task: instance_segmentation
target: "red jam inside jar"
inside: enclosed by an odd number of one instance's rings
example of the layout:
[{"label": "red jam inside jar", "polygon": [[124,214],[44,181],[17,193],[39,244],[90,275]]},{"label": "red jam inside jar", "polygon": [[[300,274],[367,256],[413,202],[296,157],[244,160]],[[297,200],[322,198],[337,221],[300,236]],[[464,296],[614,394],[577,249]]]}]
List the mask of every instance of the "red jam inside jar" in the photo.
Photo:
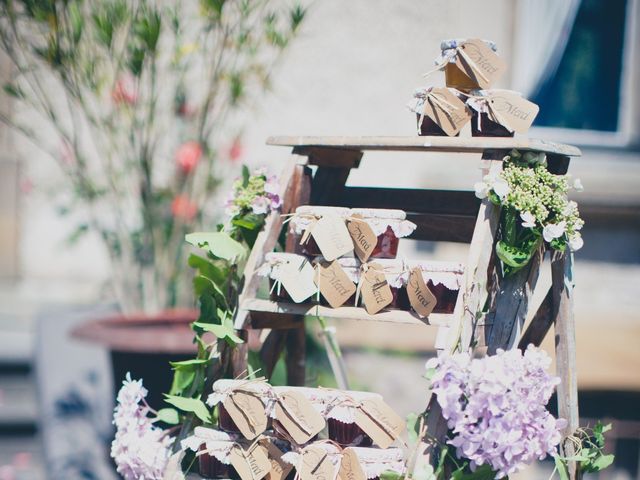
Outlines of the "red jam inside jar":
[{"label": "red jam inside jar", "polygon": [[[218,460],[216,457],[207,453],[201,453],[198,457],[200,475],[205,478],[214,479],[228,478],[233,479],[239,478],[238,474],[231,465],[226,465]],[[205,452],[206,450],[205,444],[200,447],[200,452]]]},{"label": "red jam inside jar", "polygon": [[386,231],[377,237],[377,242],[370,257],[371,258],[396,259],[399,243],[399,239],[395,234],[391,226],[387,226]]},{"label": "red jam inside jar", "polygon": [[472,136],[477,137],[513,137],[515,132],[510,132],[507,128],[500,124],[491,120],[490,119],[487,113],[481,113],[471,108],[472,113],[471,128]]},{"label": "red jam inside jar", "polygon": [[332,418],[328,418],[327,421],[329,439],[343,446],[370,447],[373,443],[372,439],[355,423],[348,424]]}]

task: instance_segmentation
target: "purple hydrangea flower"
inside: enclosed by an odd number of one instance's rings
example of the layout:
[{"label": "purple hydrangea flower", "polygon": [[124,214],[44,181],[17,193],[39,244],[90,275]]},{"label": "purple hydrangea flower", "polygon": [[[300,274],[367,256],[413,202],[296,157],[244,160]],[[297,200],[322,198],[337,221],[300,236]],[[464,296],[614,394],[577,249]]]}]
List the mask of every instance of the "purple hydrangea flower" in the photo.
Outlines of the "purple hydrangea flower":
[{"label": "purple hydrangea flower", "polygon": [[496,478],[502,478],[518,471],[535,460],[555,453],[562,437],[561,431],[566,427],[566,420],[554,418],[545,407],[560,379],[547,373],[551,360],[545,352],[530,345],[524,353],[517,349],[508,351],[498,350],[496,355],[473,360],[467,353],[442,356],[427,362],[427,368],[436,370],[431,379],[431,387],[451,431],[448,443],[455,447],[457,456],[469,459],[471,470],[487,463],[496,473]]}]

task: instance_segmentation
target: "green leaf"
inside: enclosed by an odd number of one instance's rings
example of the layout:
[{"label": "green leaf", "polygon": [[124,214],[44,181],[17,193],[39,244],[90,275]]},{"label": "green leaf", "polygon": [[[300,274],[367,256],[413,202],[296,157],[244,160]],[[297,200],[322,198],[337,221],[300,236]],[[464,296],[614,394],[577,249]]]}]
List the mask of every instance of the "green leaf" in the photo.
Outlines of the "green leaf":
[{"label": "green leaf", "polygon": [[536,249],[521,248],[508,244],[502,240],[496,243],[496,254],[504,264],[517,270],[525,266],[531,259],[535,250]]},{"label": "green leaf", "polygon": [[205,364],[209,361],[205,359],[191,359],[189,360],[174,362],[169,362],[171,366],[175,369],[179,369],[187,367],[191,367]]},{"label": "green leaf", "polygon": [[554,458],[555,466],[558,472],[560,479],[561,480],[569,480],[569,477],[567,469],[565,464],[561,458],[557,455],[554,455],[553,458]]},{"label": "green leaf", "polygon": [[211,423],[210,413],[205,403],[198,399],[181,397],[179,396],[165,394],[165,401],[182,411],[194,413],[199,419],[206,423]]},{"label": "green leaf", "polygon": [[406,420],[406,427],[408,435],[408,444],[412,445],[416,444],[418,440],[419,417],[416,413],[412,412],[407,415]]},{"label": "green leaf", "polygon": [[199,256],[195,254],[190,254],[188,261],[189,266],[198,270],[200,275],[208,278],[217,284],[222,284],[228,277],[228,268],[221,268],[220,266],[216,265],[210,260]]},{"label": "green leaf", "polygon": [[157,421],[161,421],[171,425],[175,425],[179,423],[179,416],[178,411],[172,408],[162,408],[157,413]]},{"label": "green leaf", "polygon": [[458,470],[454,471],[451,477],[452,480],[495,480],[496,473],[492,470],[490,466],[485,464],[476,469],[473,473],[464,473],[464,467],[459,468]]},{"label": "green leaf", "polygon": [[388,470],[383,472],[379,475],[380,480],[398,480],[404,477],[403,476],[403,475],[393,471]]},{"label": "green leaf", "polygon": [[23,98],[25,93],[21,90],[19,86],[10,83],[6,83],[3,87],[3,89],[6,94],[15,98]]},{"label": "green leaf", "polygon": [[76,45],[80,40],[83,32],[84,20],[78,4],[74,2],[69,4],[68,10],[70,21],[73,41]]},{"label": "green leaf", "polygon": [[306,9],[299,4],[297,4],[291,9],[290,14],[291,28],[292,32],[296,31],[302,22],[306,14]]},{"label": "green leaf", "polygon": [[593,461],[590,465],[590,472],[595,472],[600,471],[610,466],[614,462],[615,457],[612,453],[607,455],[601,455]]},{"label": "green leaf", "polygon": [[209,251],[214,257],[223,259],[232,262],[241,261],[246,255],[246,249],[243,245],[232,238],[227,234],[223,232],[200,232],[196,233],[187,234],[185,238],[187,242],[195,246]]},{"label": "green leaf", "polygon": [[414,480],[437,480],[437,474],[433,470],[432,466],[425,462],[421,462],[419,466],[416,467],[411,478]]},{"label": "green leaf", "polygon": [[195,379],[196,373],[195,369],[187,369],[184,368],[175,370],[170,392],[171,395],[177,395],[187,391],[191,386]]},{"label": "green leaf", "polygon": [[[205,323],[221,323],[220,319],[217,315],[217,305],[215,300],[209,292],[202,293],[204,294],[199,294],[200,312],[199,316],[198,321]],[[197,282],[194,278],[194,286]]]},{"label": "green leaf", "polygon": [[249,168],[245,165],[243,165],[242,168],[241,172],[242,176],[242,185],[244,189],[248,186],[250,177],[250,172]]},{"label": "green leaf", "polygon": [[234,329],[231,327],[224,325],[211,324],[198,322],[194,322],[193,325],[196,327],[213,334],[219,339],[223,339],[232,346],[240,343],[244,343],[244,341],[236,335]]},{"label": "green leaf", "polygon": [[554,249],[563,252],[565,251],[567,243],[565,236],[564,234],[563,236],[556,238],[555,238],[550,242],[550,246]]}]

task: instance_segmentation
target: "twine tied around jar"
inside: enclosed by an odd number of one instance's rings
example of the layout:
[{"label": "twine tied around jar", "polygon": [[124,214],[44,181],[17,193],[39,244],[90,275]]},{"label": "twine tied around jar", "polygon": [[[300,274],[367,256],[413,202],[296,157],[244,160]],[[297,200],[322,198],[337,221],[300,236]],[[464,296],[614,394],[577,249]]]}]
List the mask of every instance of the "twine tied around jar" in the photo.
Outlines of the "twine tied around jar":
[{"label": "twine tied around jar", "polygon": [[381,273],[385,275],[385,280],[388,283],[386,279],[386,274],[396,274],[399,276],[404,275],[409,272],[408,268],[403,260],[402,263],[402,267],[399,271],[393,268],[381,266],[375,262],[375,259],[374,261],[361,264],[360,269],[361,274],[359,277],[356,289],[354,306],[357,307],[359,303],[363,279],[364,275],[363,274],[370,270]]},{"label": "twine tied around jar", "polygon": [[450,111],[455,109],[456,107],[448,101],[441,98],[434,94],[430,88],[428,91],[416,93],[415,97],[423,99],[423,106],[422,110],[420,114],[418,125],[418,129],[421,129],[423,121],[425,116],[424,109],[424,105],[428,102],[432,103],[433,105],[437,107],[451,120],[452,118]]}]

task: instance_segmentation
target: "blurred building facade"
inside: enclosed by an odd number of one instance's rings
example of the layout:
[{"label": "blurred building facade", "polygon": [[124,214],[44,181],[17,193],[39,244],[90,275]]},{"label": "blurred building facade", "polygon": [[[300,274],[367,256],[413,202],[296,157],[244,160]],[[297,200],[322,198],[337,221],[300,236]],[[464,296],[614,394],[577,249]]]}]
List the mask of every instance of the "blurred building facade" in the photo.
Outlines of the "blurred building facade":
[{"label": "blurred building facade", "polygon": [[[584,156],[573,161],[569,172],[582,179],[586,191],[576,196],[586,223],[584,230],[585,247],[576,256],[576,318],[578,325],[578,374],[584,418],[614,418],[618,422],[616,451],[620,460],[619,478],[638,478],[640,415],[635,407],[640,399],[640,297],[637,286],[640,275],[640,95],[640,2],[636,0],[489,0],[478,3],[460,0],[398,0],[391,2],[320,0],[310,4],[309,15],[300,38],[294,43],[272,78],[274,90],[250,111],[244,138],[244,161],[255,165],[267,164],[276,172],[289,152],[263,144],[268,135],[413,135],[416,118],[404,108],[415,87],[441,81],[440,73],[426,79],[421,75],[430,68],[443,38],[478,37],[494,40],[510,68],[498,87],[518,89],[540,104],[541,113],[530,135],[580,146]],[[109,299],[103,288],[109,266],[98,240],[89,236],[71,249],[63,244],[72,227],[68,221],[59,217],[44,192],[58,175],[54,165],[4,127],[0,126],[0,361],[27,360],[33,352],[32,315],[46,303],[92,303]],[[393,164],[394,154],[377,153],[367,156],[349,180],[350,184],[469,189],[480,174],[473,167],[478,158],[472,155],[412,154],[400,170]],[[382,325],[361,326],[338,325],[338,334],[346,348],[356,349],[366,343],[380,349],[430,351],[436,332],[412,328],[388,330]],[[466,248],[453,244],[408,245],[405,254],[465,261]],[[0,77],[11,75],[6,62],[0,58]],[[552,335],[546,345],[552,350]]]}]

